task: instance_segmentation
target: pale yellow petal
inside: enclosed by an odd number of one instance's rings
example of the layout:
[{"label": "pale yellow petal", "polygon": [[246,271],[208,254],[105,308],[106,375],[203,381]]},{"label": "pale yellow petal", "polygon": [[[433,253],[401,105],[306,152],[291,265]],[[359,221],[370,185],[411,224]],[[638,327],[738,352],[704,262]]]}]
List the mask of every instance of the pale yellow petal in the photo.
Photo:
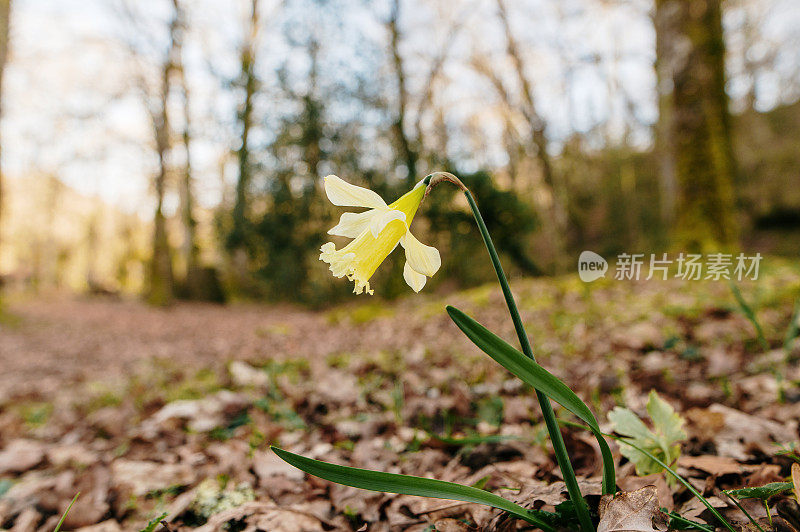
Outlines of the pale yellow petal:
[{"label": "pale yellow petal", "polygon": [[377,215],[371,219],[370,225],[370,229],[374,237],[377,238],[386,226],[392,221],[397,220],[404,222],[406,221],[406,216],[404,212],[393,209],[388,209],[381,211],[379,211]]},{"label": "pale yellow petal", "polygon": [[335,176],[327,176],[325,180],[326,193],[334,204],[342,206],[363,206],[371,209],[365,213],[346,213],[328,233],[353,238],[350,243],[338,250],[333,243],[325,243],[320,250],[320,259],[329,265],[331,273],[336,277],[345,277],[354,282],[354,292],[373,294],[369,280],[380,265],[402,240],[406,251],[407,259],[404,270],[404,279],[417,293],[426,285],[426,273],[432,275],[439,269],[441,261],[438,251],[417,241],[408,231],[409,227],[424,196],[426,189],[424,180],[389,206],[374,192],[347,183]]},{"label": "pale yellow petal", "polygon": [[422,244],[412,235],[410,231],[407,231],[400,240],[400,244],[404,247],[407,261],[413,270],[426,276],[431,277],[436,273],[441,266],[441,260],[439,252],[436,248]]},{"label": "pale yellow petal", "polygon": [[328,231],[328,234],[351,238],[355,238],[367,229],[374,218],[379,215],[380,211],[376,209],[372,209],[359,213],[352,213],[348,212],[341,215],[339,223]]},{"label": "pale yellow petal", "polygon": [[404,268],[403,276],[408,285],[416,292],[418,292],[425,286],[427,278],[426,276],[417,272],[406,262]]},{"label": "pale yellow petal", "polygon": [[334,175],[329,175],[324,178],[325,190],[329,199],[334,205],[348,207],[384,208],[387,206],[385,202],[378,194],[371,190],[351,184]]}]

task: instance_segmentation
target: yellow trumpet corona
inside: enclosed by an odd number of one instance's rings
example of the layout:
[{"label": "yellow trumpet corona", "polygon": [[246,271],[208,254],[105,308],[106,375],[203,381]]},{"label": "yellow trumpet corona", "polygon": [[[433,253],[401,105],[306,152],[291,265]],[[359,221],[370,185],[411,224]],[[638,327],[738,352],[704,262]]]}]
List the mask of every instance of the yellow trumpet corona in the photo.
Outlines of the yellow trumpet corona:
[{"label": "yellow trumpet corona", "polygon": [[324,178],[326,194],[334,205],[346,207],[368,207],[367,211],[359,213],[343,213],[338,224],[327,233],[354,239],[338,251],[332,242],[325,243],[320,249],[320,260],[328,264],[333,275],[338,278],[346,276],[355,283],[354,294],[374,293],[368,281],[380,265],[399,243],[404,248],[406,256],[404,279],[415,292],[419,292],[424,286],[428,277],[432,277],[441,266],[440,253],[434,248],[421,243],[410,233],[410,225],[425,194],[426,184],[421,180],[414,188],[389,205],[374,191],[348,183],[336,176],[330,175]]}]

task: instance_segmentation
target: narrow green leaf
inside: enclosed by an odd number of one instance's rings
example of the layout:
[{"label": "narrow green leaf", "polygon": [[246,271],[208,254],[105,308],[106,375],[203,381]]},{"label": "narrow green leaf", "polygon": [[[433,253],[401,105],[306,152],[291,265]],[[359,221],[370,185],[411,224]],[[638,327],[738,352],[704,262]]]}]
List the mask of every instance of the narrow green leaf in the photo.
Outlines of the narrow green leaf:
[{"label": "narrow green leaf", "polygon": [[724,490],[722,491],[746,517],[760,532],[766,532],[760,525],[751,515],[741,504],[738,500],[729,493]]},{"label": "narrow green leaf", "polygon": [[800,336],[800,299],[798,299],[795,305],[794,311],[784,339],[784,350],[788,353],[791,351],[792,343],[794,339]]},{"label": "narrow green leaf", "polygon": [[59,532],[64,521],[67,515],[78,498],[80,494],[78,491],[68,506],[55,527],[54,532]]},{"label": "narrow green leaf", "polygon": [[412,476],[373,471],[328,463],[304,457],[272,446],[272,451],[289,464],[308,473],[326,480],[353,487],[375,491],[436,498],[483,504],[503,510],[534,525],[547,532],[556,532],[554,528],[536,515],[540,513],[543,517],[550,514],[526,509],[499,496],[476,488],[443,481]]},{"label": "narrow green leaf", "polygon": [[762,500],[763,501],[768,499],[773,496],[793,488],[793,484],[790,482],[774,482],[758,487],[754,487],[729,490],[725,492],[739,499],[746,499],[750,498]]},{"label": "narrow green leaf", "polygon": [[713,528],[707,525],[690,520],[681,516],[675,512],[669,512],[665,507],[660,510],[669,517],[669,530],[700,530],[704,532],[714,532]]},{"label": "narrow green leaf", "polygon": [[522,380],[554,400],[587,424],[598,441],[603,459],[603,493],[612,494],[616,492],[614,462],[610,449],[600,430],[598,422],[589,408],[565,383],[463,312],[449,305],[447,311],[453,321],[473,343],[502,366]]},{"label": "narrow green leaf", "polygon": [[745,300],[738,287],[734,283],[733,281],[729,281],[729,285],[734,296],[742,312],[745,316],[753,325],[757,333],[757,338],[762,348],[765,350],[769,349],[769,345],[764,335],[763,330],[753,310]]},{"label": "narrow green leaf", "polygon": [[430,434],[431,439],[437,441],[441,442],[447,445],[456,446],[471,446],[486,443],[490,444],[499,443],[522,439],[518,436],[508,435],[477,435],[458,438],[452,438]]}]

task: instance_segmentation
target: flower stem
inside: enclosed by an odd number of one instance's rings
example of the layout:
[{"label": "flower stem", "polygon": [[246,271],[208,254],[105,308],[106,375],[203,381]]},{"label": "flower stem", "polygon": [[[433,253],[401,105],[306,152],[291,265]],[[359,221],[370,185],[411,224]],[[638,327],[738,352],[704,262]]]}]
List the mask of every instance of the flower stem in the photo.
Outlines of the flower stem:
[{"label": "flower stem", "polygon": [[[570,498],[574,505],[583,532],[589,532],[594,530],[587,504],[583,498],[558,425],[550,400],[541,392],[537,390],[537,396],[554,450],[558,464],[561,470]],[[526,356],[535,361],[533,352],[507,279],[500,263],[499,257],[476,203],[470,191],[464,188],[464,193],[470,206],[495,270],[523,352]]]}]

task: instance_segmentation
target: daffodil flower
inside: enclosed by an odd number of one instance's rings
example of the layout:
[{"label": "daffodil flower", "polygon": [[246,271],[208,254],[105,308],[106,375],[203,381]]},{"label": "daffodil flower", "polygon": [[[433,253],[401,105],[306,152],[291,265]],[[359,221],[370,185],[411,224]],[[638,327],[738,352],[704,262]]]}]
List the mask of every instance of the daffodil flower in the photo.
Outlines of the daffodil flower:
[{"label": "daffodil flower", "polygon": [[339,251],[332,242],[325,243],[321,248],[320,260],[330,265],[330,270],[336,278],[346,277],[355,283],[354,293],[374,293],[368,281],[380,265],[399,243],[405,249],[406,261],[404,268],[404,279],[415,292],[419,292],[424,286],[428,277],[433,276],[442,264],[438,249],[420,243],[410,232],[410,225],[426,191],[426,183],[422,180],[411,190],[389,205],[374,191],[348,183],[333,174],[324,178],[326,195],[334,205],[345,207],[367,207],[366,211],[358,213],[347,212],[342,215],[338,224],[327,233],[354,239]]}]

